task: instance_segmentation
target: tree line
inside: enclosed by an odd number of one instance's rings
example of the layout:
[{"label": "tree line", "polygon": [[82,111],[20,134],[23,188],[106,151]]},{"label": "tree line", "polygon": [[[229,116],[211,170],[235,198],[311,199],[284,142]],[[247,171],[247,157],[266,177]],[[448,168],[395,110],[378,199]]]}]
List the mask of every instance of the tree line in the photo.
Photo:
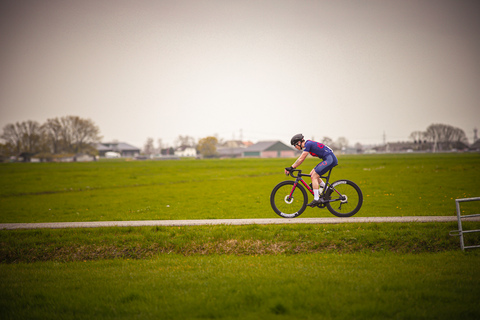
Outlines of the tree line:
[{"label": "tree line", "polygon": [[[6,125],[0,137],[5,142],[0,144],[0,161],[13,157],[22,158],[27,161],[34,156],[41,159],[50,160],[58,156],[82,154],[97,155],[98,152],[94,145],[101,141],[100,131],[97,125],[90,119],[83,119],[77,116],[66,116],[48,119],[44,124],[29,120]],[[468,140],[465,133],[462,129],[443,124],[432,124],[424,131],[415,131],[411,133],[410,138],[415,143],[422,144],[434,151],[443,150],[449,150],[454,148],[461,149],[468,146]],[[222,140],[212,136],[201,139],[196,143],[194,138],[189,136],[179,136],[176,142],[177,146],[190,146],[195,148],[205,157],[218,157],[217,148],[221,145]],[[164,155],[171,155],[174,151],[173,147],[163,148],[162,140],[158,138],[158,151],[153,147],[153,138],[148,138],[144,148],[144,154],[152,154],[156,151]],[[320,140],[334,149],[342,150],[348,146],[348,141],[344,136],[334,141],[327,136]],[[361,150],[361,145],[357,143],[354,148]]]},{"label": "tree line", "polygon": [[48,160],[60,155],[73,155],[83,153],[83,154],[96,155],[97,151],[94,144],[100,142],[101,139],[99,127],[90,119],[83,119],[77,116],[66,116],[64,117],[48,119],[44,124],[30,120],[6,125],[0,137],[5,142],[0,145],[0,158],[6,159],[12,157],[22,157],[26,162],[33,156],[43,159]]},{"label": "tree line", "polygon": [[427,144],[431,145],[434,151],[440,150],[461,149],[469,146],[467,135],[466,137],[464,130],[449,125],[443,124],[432,124],[424,131],[415,131],[411,133],[410,137],[415,143],[422,144]]},{"label": "tree line", "polygon": [[[415,131],[410,134],[411,142],[423,145],[415,150],[427,150],[436,151],[456,149],[464,149],[468,147],[468,140],[464,130],[445,124],[432,124],[424,131]],[[223,147],[224,141],[215,136],[210,136],[200,139],[197,144],[194,138],[187,136],[179,136],[176,141],[176,146],[188,146],[196,149],[199,154],[206,158],[214,158],[219,156],[218,149]],[[154,146],[154,138],[148,138],[143,150],[145,155],[160,154],[164,155],[173,154],[173,147],[170,152],[164,152],[169,149],[163,149],[162,139],[158,139],[158,150]],[[344,137],[339,137],[336,141],[326,136],[318,140],[337,151],[342,151],[349,147],[349,141]],[[357,153],[363,153],[363,147],[360,143],[356,143],[353,147]]]}]

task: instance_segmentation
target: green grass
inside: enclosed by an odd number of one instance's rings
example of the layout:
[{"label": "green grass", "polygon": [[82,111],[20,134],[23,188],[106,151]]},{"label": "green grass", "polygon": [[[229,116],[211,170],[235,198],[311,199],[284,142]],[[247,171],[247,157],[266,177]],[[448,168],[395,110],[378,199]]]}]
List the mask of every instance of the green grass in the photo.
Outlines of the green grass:
[{"label": "green grass", "polygon": [[[448,223],[390,223],[382,224],[374,223],[327,225],[269,225],[219,226],[149,227],[58,229],[14,230],[0,232],[0,263],[28,263],[46,261],[56,261],[60,262],[111,259],[145,259],[164,254],[199,255],[225,254],[230,255],[294,255],[302,253],[334,252],[341,253],[371,252],[422,253],[432,253],[459,249],[459,238],[450,236],[449,232],[458,228],[456,222]],[[465,245],[480,244],[480,233],[465,234]],[[480,222],[464,222],[464,230],[480,229]]]},{"label": "green grass", "polygon": [[[92,163],[66,163],[0,164],[0,223],[36,222],[180,219],[266,218],[277,217],[269,205],[269,193],[278,182],[288,179],[283,174],[283,168],[291,164],[294,159],[236,159],[232,160],[193,160],[171,161],[103,161]],[[364,205],[356,216],[449,215],[455,215],[454,199],[480,195],[480,154],[405,154],[394,155],[339,156],[339,166],[334,169],[332,179],[350,179],[360,186],[364,194]],[[308,209],[301,217],[333,217],[326,209]],[[307,172],[317,163],[310,157],[302,167]]]},{"label": "green grass", "polygon": [[195,256],[164,255],[145,260],[106,260],[77,263],[46,262],[42,263],[0,265],[0,316],[4,319],[196,319],[427,319],[478,319],[480,312],[478,301],[480,294],[480,280],[478,274],[479,256],[452,252],[420,255],[406,254],[400,255],[389,252],[372,254],[348,254],[322,253],[291,255],[243,256],[219,255]]},{"label": "green grass", "polygon": [[[480,277],[480,250],[474,248],[461,253],[458,237],[450,237],[449,231],[457,229],[457,223],[368,223],[364,224],[222,226],[0,230],[0,319],[376,319],[480,319]],[[0,164],[0,223],[17,222],[232,218],[276,218],[269,204],[269,195],[274,185],[287,178],[281,173],[294,159],[240,159],[234,160],[131,161],[101,161],[96,163],[28,164]],[[455,215],[455,198],[480,196],[480,154],[406,154],[387,155],[339,156],[340,164],[333,172],[333,180],[344,178],[357,182],[363,190],[366,202],[357,216]],[[308,209],[301,217],[333,217],[327,210]],[[479,213],[479,202],[462,203],[463,214]],[[480,233],[466,235],[466,245],[480,244]],[[464,222],[465,229],[480,229],[479,222]],[[307,171],[316,163],[310,158],[302,167]]]},{"label": "green grass", "polygon": [[[480,312],[478,301],[480,297],[480,251],[460,252],[458,237],[449,237],[449,231],[456,229],[456,223],[396,223],[380,224],[361,224],[317,225],[269,225],[68,229],[6,230],[0,231],[0,318],[5,319],[201,319],[205,318],[228,319],[387,319],[478,319]],[[480,234],[469,234],[466,241],[479,244]],[[465,222],[465,229],[480,228],[479,222]]]}]

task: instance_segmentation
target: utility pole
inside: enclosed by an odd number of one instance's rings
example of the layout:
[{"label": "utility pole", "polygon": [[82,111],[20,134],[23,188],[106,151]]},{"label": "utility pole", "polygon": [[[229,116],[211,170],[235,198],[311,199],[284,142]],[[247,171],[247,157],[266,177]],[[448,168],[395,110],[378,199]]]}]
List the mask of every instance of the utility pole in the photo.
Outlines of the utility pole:
[{"label": "utility pole", "polygon": [[383,137],[383,144],[385,147],[385,152],[388,152],[389,150],[389,148],[386,142],[386,134],[384,130]]}]

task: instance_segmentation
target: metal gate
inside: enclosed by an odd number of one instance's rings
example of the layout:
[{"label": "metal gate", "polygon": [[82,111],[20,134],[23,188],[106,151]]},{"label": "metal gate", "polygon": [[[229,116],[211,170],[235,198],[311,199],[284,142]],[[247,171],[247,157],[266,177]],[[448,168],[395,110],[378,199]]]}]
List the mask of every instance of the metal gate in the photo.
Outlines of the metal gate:
[{"label": "metal gate", "polygon": [[460,238],[460,245],[463,252],[465,249],[476,248],[480,248],[480,245],[466,246],[464,244],[464,239],[463,234],[466,233],[480,232],[480,229],[474,230],[465,230],[464,232],[462,225],[462,219],[480,216],[480,214],[465,215],[463,216],[461,215],[460,206],[460,202],[480,201],[480,197],[477,197],[473,198],[455,199],[456,205],[456,209],[458,221],[458,230],[451,231],[450,234],[452,236],[459,236]]}]

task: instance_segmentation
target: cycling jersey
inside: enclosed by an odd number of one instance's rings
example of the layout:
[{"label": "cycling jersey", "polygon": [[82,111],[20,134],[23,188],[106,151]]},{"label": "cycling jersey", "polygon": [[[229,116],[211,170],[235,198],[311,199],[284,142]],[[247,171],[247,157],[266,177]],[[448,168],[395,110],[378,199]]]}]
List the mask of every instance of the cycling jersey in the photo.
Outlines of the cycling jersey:
[{"label": "cycling jersey", "polygon": [[307,140],[305,144],[305,148],[304,151],[308,152],[313,156],[318,157],[325,160],[325,158],[329,155],[333,154],[333,152],[328,146],[321,143],[309,140]]}]

